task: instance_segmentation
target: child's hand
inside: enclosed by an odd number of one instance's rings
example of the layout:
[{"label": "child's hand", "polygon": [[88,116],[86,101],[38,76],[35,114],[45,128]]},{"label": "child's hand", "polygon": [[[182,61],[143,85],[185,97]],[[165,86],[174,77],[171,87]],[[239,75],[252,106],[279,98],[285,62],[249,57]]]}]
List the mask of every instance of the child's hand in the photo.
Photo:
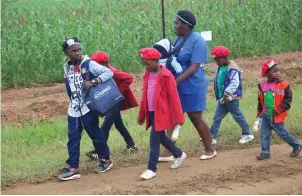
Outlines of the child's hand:
[{"label": "child's hand", "polygon": [[84,81],[84,88],[88,89],[89,88],[93,86],[94,86],[92,82],[90,81]]},{"label": "child's hand", "polygon": [[144,123],[143,119],[142,121],[138,120],[137,119],[137,123],[140,125],[143,125]]},{"label": "child's hand", "polygon": [[222,102],[225,103],[229,102],[230,100],[229,101],[229,96],[228,95],[224,95],[222,99]]}]

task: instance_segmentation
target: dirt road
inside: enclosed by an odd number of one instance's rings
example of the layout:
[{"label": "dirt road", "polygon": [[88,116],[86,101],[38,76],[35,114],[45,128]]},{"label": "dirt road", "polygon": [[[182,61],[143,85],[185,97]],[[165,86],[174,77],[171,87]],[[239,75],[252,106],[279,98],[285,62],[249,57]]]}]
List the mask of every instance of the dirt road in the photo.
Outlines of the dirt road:
[{"label": "dirt road", "polygon": [[217,157],[211,160],[205,161],[198,160],[198,157],[188,157],[180,169],[174,170],[169,169],[170,163],[160,163],[158,168],[157,177],[148,181],[142,181],[139,177],[146,167],[146,165],[142,165],[125,168],[114,169],[104,174],[92,174],[82,175],[81,179],[65,182],[58,182],[54,179],[53,181],[35,185],[24,185],[13,188],[2,190],[2,194],[302,194],[302,158],[297,158],[293,159],[289,157],[290,148],[286,145],[274,145],[272,148],[272,156],[271,160],[261,161],[256,161],[255,156],[259,153],[259,148],[246,149],[226,151],[219,153]]}]

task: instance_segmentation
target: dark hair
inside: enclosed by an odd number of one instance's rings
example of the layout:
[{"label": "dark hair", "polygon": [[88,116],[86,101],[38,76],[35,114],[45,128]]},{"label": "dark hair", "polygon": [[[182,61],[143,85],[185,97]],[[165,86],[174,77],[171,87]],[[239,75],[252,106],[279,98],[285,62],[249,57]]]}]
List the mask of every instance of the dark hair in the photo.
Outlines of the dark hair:
[{"label": "dark hair", "polygon": [[67,42],[69,41],[67,40],[73,40],[75,42],[80,43],[79,39],[75,37],[70,37],[72,38],[66,38],[62,45],[63,52],[67,52],[66,51],[69,46]]},{"label": "dark hair", "polygon": [[191,30],[194,29],[194,26],[192,26],[189,24],[185,22],[179,18],[179,19],[181,23],[182,24],[186,25],[186,23]]},{"label": "dark hair", "polygon": [[191,11],[187,10],[181,10],[177,12],[177,16],[179,16],[179,18],[182,24],[188,24],[188,26],[192,29],[194,28],[196,24],[196,20],[195,16]]}]

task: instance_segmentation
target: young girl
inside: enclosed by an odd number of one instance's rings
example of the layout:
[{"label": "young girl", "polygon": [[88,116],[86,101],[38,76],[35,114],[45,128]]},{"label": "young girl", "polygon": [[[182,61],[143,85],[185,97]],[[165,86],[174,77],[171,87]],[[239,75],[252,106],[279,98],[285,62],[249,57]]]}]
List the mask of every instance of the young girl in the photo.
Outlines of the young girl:
[{"label": "young girl", "polygon": [[174,162],[171,166],[171,169],[176,169],[182,164],[186,157],[186,154],[179,149],[175,145],[165,134],[164,130],[173,128],[179,124],[183,124],[185,120],[183,114],[179,97],[177,91],[175,79],[169,70],[159,64],[159,60],[161,55],[155,48],[142,48],[139,52],[143,61],[144,66],[147,72],[144,74],[143,81],[144,81],[142,99],[139,112],[138,120],[138,124],[142,125],[146,119],[146,129],[152,126],[150,137],[150,151],[148,168],[141,176],[142,179],[150,179],[156,176],[156,166],[158,161],[160,149],[160,143],[171,152],[174,158]]},{"label": "young girl", "polygon": [[260,155],[256,157],[258,160],[262,160],[270,158],[270,144],[271,130],[273,130],[277,133],[279,137],[293,148],[293,150],[290,156],[295,157],[299,155],[301,151],[301,143],[290,133],[285,129],[284,125],[285,119],[291,106],[292,98],[292,92],[288,82],[281,79],[279,67],[275,59],[270,59],[265,62],[262,66],[262,71],[261,75],[268,79],[263,81],[258,85],[259,90],[258,103],[258,109],[257,118],[262,118],[261,133],[261,151]]},{"label": "young girl", "polygon": [[[91,59],[95,61],[101,65],[106,67],[114,73],[113,78],[119,89],[122,94],[124,95],[125,99],[123,105],[116,107],[116,109],[106,115],[105,119],[100,129],[104,132],[106,140],[108,140],[110,130],[113,124],[123,137],[127,145],[125,152],[137,152],[138,149],[131,136],[124,124],[121,115],[121,110],[126,110],[138,106],[138,104],[133,93],[130,88],[130,86],[134,78],[129,74],[115,68],[108,64],[110,56],[105,52],[101,51],[97,51],[91,55]],[[90,151],[85,154],[92,159],[97,157],[96,151]]]},{"label": "young girl", "polygon": [[[79,168],[80,146],[82,131],[84,128],[92,140],[95,148],[95,151],[99,158],[99,162],[98,166],[94,171],[98,173],[102,173],[111,169],[113,165],[110,159],[110,152],[105,138],[103,133],[98,126],[99,122],[99,118],[97,114],[89,110],[89,109],[85,104],[81,95],[82,85],[86,88],[91,87],[99,83],[104,82],[112,78],[113,74],[107,67],[101,66],[94,61],[90,61],[88,57],[82,55],[81,45],[79,40],[76,38],[69,38],[62,45],[63,51],[69,59],[69,61],[65,63],[64,67],[65,81],[66,89],[70,99],[70,102],[68,112],[68,143],[67,145],[69,156],[68,160],[66,162],[70,167],[62,169],[59,175],[57,176],[59,180],[70,180],[80,178]],[[90,81],[84,81],[82,75],[87,72],[88,70],[95,78]],[[89,70],[80,67],[84,64],[89,62]]]}]

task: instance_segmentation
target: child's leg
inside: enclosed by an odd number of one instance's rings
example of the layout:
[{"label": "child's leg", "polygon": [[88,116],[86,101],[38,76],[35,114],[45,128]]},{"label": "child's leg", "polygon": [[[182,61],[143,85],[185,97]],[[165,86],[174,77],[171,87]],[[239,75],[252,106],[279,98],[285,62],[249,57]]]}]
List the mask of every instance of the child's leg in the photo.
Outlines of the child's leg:
[{"label": "child's leg", "polygon": [[263,115],[262,119],[261,132],[261,154],[270,154],[270,146],[271,128],[272,130],[271,124],[270,117],[266,115]]},{"label": "child's leg", "polygon": [[67,145],[69,156],[68,160],[65,162],[72,168],[79,168],[80,147],[81,134],[82,134],[83,127],[82,127],[80,119],[74,117],[68,116],[68,140],[69,138]]},{"label": "child's leg", "polygon": [[227,111],[225,106],[218,101],[218,102],[215,113],[213,118],[213,122],[211,127],[210,130],[210,134],[212,138],[212,139],[216,139],[217,137],[220,125],[224,117],[227,115],[228,111]]},{"label": "child's leg", "polygon": [[131,136],[129,132],[125,126],[122,119],[121,114],[121,112],[119,111],[116,116],[114,122],[116,128],[120,133],[124,139],[127,145],[127,147],[131,147],[135,146],[135,144],[132,137]]},{"label": "child's leg", "polygon": [[156,164],[157,166],[160,150],[160,144],[161,134],[163,133],[164,135],[164,132],[160,133],[162,132],[157,132],[155,131],[154,118],[154,112],[149,112],[149,115],[150,121],[152,124],[152,129],[150,135],[150,151],[149,160],[148,169],[154,172],[156,172],[157,169]]},{"label": "child's leg", "polygon": [[115,106],[111,111],[106,114],[105,119],[101,127],[101,129],[104,133],[104,134],[106,141],[107,141],[109,137],[109,133],[113,124],[114,124],[114,122],[118,114],[119,112],[120,114],[120,109],[121,105],[119,105]]},{"label": "child's leg", "polygon": [[94,148],[95,146],[95,151],[98,155],[99,158],[108,160],[109,158],[110,160],[110,154],[109,147],[108,147],[106,139],[103,132],[99,127],[98,125],[99,123],[99,117],[95,114],[93,112],[89,112],[83,116],[82,117],[83,124],[86,131],[93,142]]},{"label": "child's leg", "polygon": [[239,104],[239,100],[233,100],[233,101],[226,103],[227,108],[228,110],[231,114],[236,122],[238,123],[242,130],[242,135],[252,135],[252,134],[250,130],[249,126],[245,118],[240,109]]},{"label": "child's leg", "polygon": [[160,143],[168,150],[172,153],[173,157],[177,158],[181,157],[181,156],[183,152],[178,148],[176,146],[166,135],[164,131],[160,131],[159,134],[160,132]]},{"label": "child's leg", "polygon": [[272,127],[274,130],[279,136],[279,137],[292,147],[294,151],[300,148],[300,144],[301,145],[299,141],[290,133],[285,129],[284,124],[285,123],[273,123]]}]

